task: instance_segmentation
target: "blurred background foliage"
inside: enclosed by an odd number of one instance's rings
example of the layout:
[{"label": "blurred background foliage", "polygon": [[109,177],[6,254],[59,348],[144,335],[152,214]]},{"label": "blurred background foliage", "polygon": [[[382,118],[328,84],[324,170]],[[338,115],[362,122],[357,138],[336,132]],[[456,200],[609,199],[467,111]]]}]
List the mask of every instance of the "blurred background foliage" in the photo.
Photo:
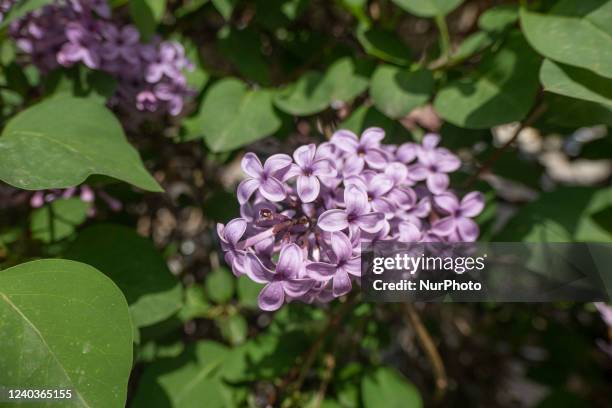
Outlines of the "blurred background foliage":
[{"label": "blurred background foliage", "polygon": [[[427,132],[440,132],[444,145],[458,152],[465,165],[453,184],[458,189],[478,189],[487,195],[487,209],[479,218],[482,240],[612,242],[612,191],[610,187],[612,159],[612,0],[519,2],[479,0],[111,0],[114,14],[137,25],[144,39],[156,34],[181,42],[195,65],[187,80],[197,93],[181,116],[134,125],[126,113],[114,112],[164,193],[143,193],[113,179],[120,179],[151,191],[157,184],[134,165],[119,169],[101,165],[82,176],[98,191],[121,201],[123,209],[115,212],[99,198],[94,205],[75,198],[57,200],[38,209],[28,208],[29,193],[0,185],[0,268],[5,268],[37,257],[59,257],[86,262],[108,275],[126,295],[134,327],[134,365],[129,384],[128,407],[367,407],[472,406],[501,407],[610,407],[611,357],[604,352],[611,333],[589,304],[456,304],[438,305],[360,304],[356,295],[322,308],[294,303],[274,314],[259,312],[255,302],[260,287],[245,277],[236,279],[221,260],[214,225],[239,215],[234,189],[241,176],[239,160],[246,149],[263,156],[292,151],[300,144],[325,141],[339,127],[359,132],[369,126],[383,126],[391,143],[418,140]],[[84,97],[91,105],[106,101],[115,89],[112,78],[80,66],[43,76],[30,65],[22,65],[12,42],[1,41],[0,119],[3,123],[34,103],[56,96]],[[45,111],[61,132],[77,113],[78,109],[65,106]],[[8,17],[14,19],[50,1],[23,1]],[[7,156],[0,158],[0,178],[13,185]],[[122,149],[117,140],[100,154],[115,154]],[[102,114],[91,119],[113,126]],[[83,171],[75,158],[75,174]]]}]

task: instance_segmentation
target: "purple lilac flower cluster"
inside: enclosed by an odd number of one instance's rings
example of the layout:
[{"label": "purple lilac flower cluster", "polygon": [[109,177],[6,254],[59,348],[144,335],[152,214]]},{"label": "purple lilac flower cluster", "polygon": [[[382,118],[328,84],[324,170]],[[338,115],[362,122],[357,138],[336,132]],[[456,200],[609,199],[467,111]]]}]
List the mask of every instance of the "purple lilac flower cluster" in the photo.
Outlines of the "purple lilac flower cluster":
[{"label": "purple lilac flower cluster", "polygon": [[237,277],[244,274],[254,281],[265,285],[259,296],[258,302],[261,309],[271,311],[279,308],[287,301],[326,302],[351,292],[353,282],[358,282],[361,274],[360,243],[376,241],[423,242],[473,242],[480,235],[478,226],[472,219],[485,208],[482,193],[472,192],[460,199],[449,189],[449,174],[460,167],[460,160],[448,150],[438,146],[441,138],[435,134],[426,134],[421,144],[406,143],[399,146],[381,144],[385,132],[379,128],[369,128],[359,137],[347,130],[336,131],[329,142],[301,146],[290,156],[283,154],[272,155],[262,164],[255,154],[247,152],[242,161],[242,169],[249,176],[238,185],[237,195],[241,208],[241,218],[234,219],[225,225],[217,224],[217,230],[226,259]]},{"label": "purple lilac flower cluster", "polygon": [[[129,24],[121,25],[111,20],[111,10],[106,0],[57,0],[52,4],[38,9],[10,25],[10,34],[20,50],[29,55],[31,61],[44,73],[62,66],[69,67],[80,62],[89,68],[106,72],[113,76],[118,82],[117,92],[109,103],[131,111],[166,113],[177,115],[181,113],[185,98],[193,95],[193,91],[189,88],[183,72],[194,68],[185,56],[183,47],[178,42],[162,41],[157,37],[146,43],[142,43],[137,28]],[[7,0],[0,0],[2,8]]]}]

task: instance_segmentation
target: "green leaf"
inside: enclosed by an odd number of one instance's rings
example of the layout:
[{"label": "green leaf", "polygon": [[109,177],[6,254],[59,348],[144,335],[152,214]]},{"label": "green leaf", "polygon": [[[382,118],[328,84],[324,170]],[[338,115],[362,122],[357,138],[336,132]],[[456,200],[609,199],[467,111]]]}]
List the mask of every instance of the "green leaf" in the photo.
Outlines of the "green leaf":
[{"label": "green leaf", "polygon": [[392,408],[415,408],[422,407],[422,400],[419,392],[417,388],[394,369],[385,367],[379,367],[374,371],[366,375],[362,380],[362,396],[364,408],[372,408],[379,407],[381,401],[384,401],[385,407]]},{"label": "green leaf", "polygon": [[452,55],[451,62],[462,61],[484,50],[495,43],[496,37],[489,32],[479,31],[468,36],[461,42],[456,50]]},{"label": "green leaf", "polygon": [[[87,218],[87,214],[92,204],[83,201],[78,198],[70,198],[68,199],[59,199],[33,211],[31,217],[30,227],[33,238],[38,239],[46,243],[58,241],[72,235],[76,228],[84,222]],[[52,218],[53,224],[50,223]]]},{"label": "green leaf", "polygon": [[5,15],[3,20],[0,24],[0,29],[7,27],[14,21],[37,9],[54,2],[54,0],[21,0],[14,3],[11,7],[8,13]]},{"label": "green leaf", "polygon": [[522,8],[520,12],[521,26],[530,44],[539,52],[547,58],[566,64],[588,69],[608,78],[612,78],[612,22],[612,0],[584,0],[580,1],[570,0],[563,0],[558,3],[545,15]]},{"label": "green leaf", "polygon": [[125,181],[145,190],[158,192],[163,190],[155,180],[148,174],[141,161],[137,152],[127,141],[120,124],[110,111],[100,104],[87,99],[67,97],[59,97],[46,100],[23,111],[9,121],[0,136],[0,180],[19,188],[30,190],[36,190],[71,187],[80,184],[90,175],[101,174]]},{"label": "green leaf", "polygon": [[155,32],[157,26],[161,20],[166,10],[166,0],[129,0],[129,8],[132,19],[139,30],[142,37],[147,42]]},{"label": "green leaf", "polygon": [[602,124],[612,126],[612,109],[599,104],[579,99],[571,98],[555,94],[545,93],[544,98],[544,102],[548,108],[541,120],[546,123],[559,126],[572,128],[597,125]]},{"label": "green leaf", "polygon": [[185,288],[185,302],[180,311],[180,316],[183,321],[187,321],[196,318],[201,318],[206,317],[211,308],[211,306],[206,297],[203,285],[195,284]]},{"label": "green leaf", "polygon": [[238,278],[237,288],[238,298],[241,306],[256,308],[258,305],[258,297],[260,292],[264,285],[256,283],[245,275]]},{"label": "green leaf", "polygon": [[414,109],[426,103],[429,99],[433,91],[434,82],[430,70],[420,70],[411,72],[407,70],[388,65],[380,65],[373,74],[370,94],[376,107],[382,112],[391,118],[398,119],[403,117]]},{"label": "green leaf", "polygon": [[179,7],[175,10],[174,15],[178,18],[182,18],[188,15],[197,11],[205,5],[210,0],[186,0],[183,5]]},{"label": "green leaf", "polygon": [[214,5],[218,12],[222,15],[225,20],[229,20],[238,1],[239,0],[212,0],[213,5]]},{"label": "green leaf", "polygon": [[356,61],[348,57],[336,60],[324,74],[313,71],[306,73],[295,82],[278,91],[274,100],[275,105],[280,109],[290,114],[301,116],[308,116],[322,111],[337,101],[348,102],[366,90],[369,83],[368,76],[371,68],[363,61]]},{"label": "green leaf", "polygon": [[234,290],[235,278],[232,273],[225,268],[221,267],[209,273],[206,279],[205,286],[208,297],[213,301],[217,303],[225,303],[229,301],[234,294]]},{"label": "green leaf", "polygon": [[218,38],[218,45],[221,52],[237,69],[244,77],[251,79],[262,85],[270,85],[270,72],[267,61],[261,51],[262,46],[258,32],[250,28],[239,30],[227,27],[219,31]]},{"label": "green leaf", "polygon": [[540,79],[545,90],[551,92],[575,98],[582,99],[612,107],[612,79],[602,77],[597,75],[590,71],[584,69],[556,63],[549,60],[545,60],[542,65],[540,71]]},{"label": "green leaf", "polygon": [[461,4],[463,0],[391,0],[397,5],[412,14],[422,17],[432,17],[445,15],[449,13]]},{"label": "green leaf", "polygon": [[102,271],[114,281],[124,293],[130,306],[133,322],[136,327],[145,327],[166,319],[178,311],[182,303],[182,294],[181,285],[169,270],[162,256],[148,239],[140,236],[133,230],[123,226],[107,224],[92,226],[80,232],[75,241],[68,249],[65,255],[67,258],[87,263]]},{"label": "green leaf", "polygon": [[208,147],[214,152],[221,152],[230,151],[248,144],[274,133],[281,125],[281,121],[274,110],[272,103],[272,92],[267,90],[249,90],[246,84],[234,78],[227,78],[214,83],[207,92],[202,104],[201,110],[193,120],[192,128],[200,131],[187,137],[192,138],[202,135]]},{"label": "green leaf", "polygon": [[40,260],[19,265],[0,272],[0,368],[0,384],[7,388],[71,389],[74,397],[69,404],[62,403],[58,405],[76,407],[125,407],[128,380],[132,366],[132,329],[127,304],[121,292],[107,277],[88,265],[64,260]]},{"label": "green leaf", "polygon": [[504,229],[495,237],[495,241],[504,242],[522,241],[527,242],[608,242],[612,240],[612,235],[600,223],[595,221],[591,216],[612,205],[612,188],[564,187],[551,192],[542,193],[537,200],[521,208]]},{"label": "green leaf", "polygon": [[503,31],[510,26],[516,23],[518,19],[518,9],[516,5],[506,4],[487,9],[479,18],[478,23],[479,28],[486,31],[499,32]]},{"label": "green leaf", "polygon": [[526,116],[534,102],[539,85],[536,73],[540,63],[539,57],[531,50],[523,38],[518,32],[514,32],[508,39],[504,46],[496,52],[489,52],[483,59],[477,68],[464,77],[449,83],[439,91],[434,103],[435,110],[446,120],[458,126],[479,129],[520,120]]},{"label": "green leaf", "polygon": [[80,65],[65,69],[56,69],[46,76],[44,82],[45,94],[56,96],[72,96],[88,98],[102,104],[106,103],[109,98],[114,94],[117,84],[116,80],[109,74],[99,71],[89,69]]},{"label": "green leaf", "polygon": [[349,130],[357,134],[361,134],[366,129],[370,127],[382,127],[385,131],[385,143],[396,143],[400,144],[409,141],[413,140],[411,133],[398,121],[389,118],[372,106],[368,106],[364,104],[360,106],[341,124],[339,128]]},{"label": "green leaf", "polygon": [[139,382],[132,405],[136,407],[151,407],[160,406],[178,408],[193,408],[205,406],[209,408],[232,408],[230,389],[219,379],[218,374],[229,354],[229,350],[221,344],[211,341],[201,341],[190,347],[181,355],[177,358],[159,360],[147,366]]},{"label": "green leaf", "polygon": [[364,49],[367,53],[384,61],[403,66],[410,65],[412,60],[411,55],[411,50],[398,37],[394,32],[373,28],[361,29],[357,31],[357,38]]},{"label": "green leaf", "polygon": [[245,318],[239,314],[235,314],[230,316],[221,316],[216,321],[221,331],[222,336],[232,345],[239,345],[245,342],[247,337],[248,325]]}]

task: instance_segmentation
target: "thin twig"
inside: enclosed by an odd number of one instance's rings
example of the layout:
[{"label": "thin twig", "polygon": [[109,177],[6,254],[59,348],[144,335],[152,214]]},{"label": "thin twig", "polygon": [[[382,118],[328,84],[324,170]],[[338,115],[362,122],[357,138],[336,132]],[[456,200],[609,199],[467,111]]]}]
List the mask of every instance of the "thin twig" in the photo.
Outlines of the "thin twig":
[{"label": "thin twig", "polygon": [[336,364],[334,355],[330,353],[325,356],[325,370],[322,376],[322,380],[321,384],[317,393],[316,399],[313,405],[313,408],[320,408],[323,401],[329,385],[333,377],[333,372],[335,368]]},{"label": "thin twig", "polygon": [[409,320],[415,331],[418,340],[429,360],[432,366],[435,378],[436,392],[436,399],[440,400],[444,395],[448,386],[448,380],[445,368],[443,362],[431,336],[422,322],[416,310],[412,304],[406,304],[405,307],[406,313]]},{"label": "thin twig", "polygon": [[536,105],[527,118],[519,124],[510,138],[506,143],[497,149],[492,154],[478,170],[472,176],[467,179],[463,185],[465,189],[470,189],[483,173],[485,173],[490,170],[505,151],[516,141],[520,134],[524,129],[532,124],[546,111],[547,107],[545,104],[541,103]]},{"label": "thin twig", "polygon": [[439,15],[435,17],[435,22],[438,28],[440,35],[440,52],[442,60],[448,60],[449,57],[451,44],[450,43],[450,36],[447,23],[444,15]]}]

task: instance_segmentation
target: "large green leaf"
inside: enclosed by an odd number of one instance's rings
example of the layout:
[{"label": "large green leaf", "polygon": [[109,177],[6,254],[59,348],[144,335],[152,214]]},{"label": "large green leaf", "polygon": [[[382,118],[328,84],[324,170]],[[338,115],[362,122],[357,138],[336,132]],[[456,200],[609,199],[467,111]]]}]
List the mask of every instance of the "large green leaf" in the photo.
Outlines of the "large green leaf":
[{"label": "large green leaf", "polygon": [[127,303],[119,289],[104,275],[88,265],[64,260],[41,260],[19,265],[0,272],[0,384],[6,387],[24,389],[72,389],[73,399],[63,402],[39,403],[35,406],[90,407],[125,407],[127,384],[132,366],[132,330]]},{"label": "large green leaf", "polygon": [[393,369],[385,367],[379,367],[373,372],[365,376],[362,381],[362,396],[364,408],[374,408],[380,406],[381,401],[384,401],[384,406],[390,408],[417,408],[422,407],[422,401],[418,389],[398,372]]},{"label": "large green leaf", "polygon": [[90,175],[101,174],[122,180],[148,191],[163,191],[158,183],[148,174],[141,161],[137,152],[127,141],[120,124],[110,111],[100,104],[90,100],[70,97],[58,97],[43,101],[18,114],[8,122],[0,137],[0,180],[19,188],[33,190],[71,187],[80,184]]},{"label": "large green leaf", "polygon": [[84,202],[79,198],[70,198],[68,199],[59,199],[33,211],[31,215],[30,229],[33,237],[47,243],[63,239],[71,235],[79,225],[80,225],[86,220],[88,212],[91,207],[91,203]]},{"label": "large green leaf", "polygon": [[391,0],[405,10],[415,15],[422,17],[427,17],[442,16],[449,13],[462,3],[463,0]]},{"label": "large green leaf", "polygon": [[8,26],[12,22],[24,16],[30,12],[49,4],[55,1],[53,0],[22,0],[14,2],[7,14],[3,17],[5,17],[0,24],[0,29]]},{"label": "large green leaf", "polygon": [[157,26],[163,16],[166,9],[166,0],[129,0],[129,8],[132,19],[139,30],[143,39],[148,40],[155,32]]},{"label": "large green leaf", "polygon": [[591,216],[612,205],[612,188],[606,188],[598,189],[586,187],[564,187],[551,192],[544,193],[535,201],[525,206],[516,214],[505,228],[494,239],[498,241],[561,242],[608,242],[612,240],[612,234]]},{"label": "large green leaf", "polygon": [[436,110],[446,120],[458,126],[470,128],[486,128],[523,119],[532,107],[539,85],[537,76],[540,60],[518,32],[514,32],[500,50],[487,54],[477,68],[464,77],[451,82],[441,89],[436,98],[434,104]]},{"label": "large green leaf", "polygon": [[230,408],[234,406],[231,402],[231,396],[228,388],[218,376],[229,353],[228,349],[221,344],[210,341],[202,341],[189,348],[179,358],[159,360],[146,368],[139,383],[132,405],[136,407],[149,407],[158,406],[178,408],[202,407],[213,408]]},{"label": "large green leaf", "polygon": [[189,138],[199,137],[203,136],[208,147],[215,152],[229,151],[246,145],[274,133],[281,125],[281,120],[273,109],[271,91],[265,90],[250,90],[246,84],[234,78],[227,78],[219,81],[211,86],[205,97],[200,111],[189,126],[192,130]]},{"label": "large green leaf", "polygon": [[403,65],[409,65],[411,62],[411,50],[398,37],[394,32],[373,28],[358,30],[357,37],[360,43],[368,54],[394,64]]},{"label": "large green leaf", "polygon": [[584,69],[556,63],[550,60],[545,60],[540,70],[540,80],[547,91],[567,96],[586,100],[612,107],[612,80],[597,75],[590,71]]},{"label": "large green leaf", "polygon": [[370,66],[363,61],[357,61],[346,57],[337,60],[331,65],[324,74],[315,71],[311,71],[303,75],[295,82],[279,90],[274,99],[275,105],[280,109],[292,115],[307,116],[320,112],[329,107],[332,103],[337,101],[348,102],[367,89],[369,83],[368,76],[371,70]]},{"label": "large green leaf", "polygon": [[396,119],[403,117],[415,108],[425,104],[429,99],[433,91],[434,81],[430,70],[420,70],[411,72],[407,70],[388,65],[382,65],[377,68],[373,75],[370,93],[375,106],[382,112],[391,118]]},{"label": "large green leaf", "polygon": [[600,104],[578,99],[562,96],[557,94],[545,93],[544,98],[544,102],[548,108],[541,119],[542,122],[553,125],[565,127],[580,127],[604,124],[612,127],[612,109]]},{"label": "large green leaf", "polygon": [[593,71],[602,76],[612,78],[612,13],[612,0],[562,0],[551,9],[547,14],[543,14],[522,9],[520,11],[521,26],[529,42],[538,52],[551,59],[559,62],[584,68]]},{"label": "large green leaf", "polygon": [[140,236],[130,228],[111,224],[92,226],[80,232],[75,241],[69,248],[65,254],[67,258],[87,263],[102,271],[114,281],[124,293],[130,306],[133,322],[136,327],[145,327],[161,321],[171,316],[178,311],[182,303],[182,294],[181,285],[169,270],[164,259],[149,240]]}]

